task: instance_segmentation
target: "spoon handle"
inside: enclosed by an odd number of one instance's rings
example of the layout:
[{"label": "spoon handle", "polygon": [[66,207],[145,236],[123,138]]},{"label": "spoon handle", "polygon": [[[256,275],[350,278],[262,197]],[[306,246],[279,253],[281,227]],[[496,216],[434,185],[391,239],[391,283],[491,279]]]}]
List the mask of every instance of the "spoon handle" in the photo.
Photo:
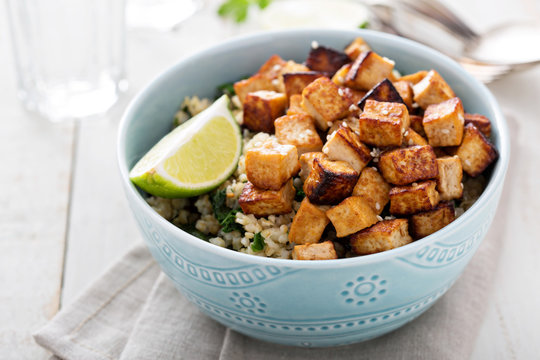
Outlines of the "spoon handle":
[{"label": "spoon handle", "polygon": [[462,20],[451,10],[444,4],[437,0],[398,0],[395,5],[401,4],[410,10],[410,11],[418,13],[439,23],[452,33],[460,37],[466,43],[474,42],[478,40],[479,36],[473,29]]}]

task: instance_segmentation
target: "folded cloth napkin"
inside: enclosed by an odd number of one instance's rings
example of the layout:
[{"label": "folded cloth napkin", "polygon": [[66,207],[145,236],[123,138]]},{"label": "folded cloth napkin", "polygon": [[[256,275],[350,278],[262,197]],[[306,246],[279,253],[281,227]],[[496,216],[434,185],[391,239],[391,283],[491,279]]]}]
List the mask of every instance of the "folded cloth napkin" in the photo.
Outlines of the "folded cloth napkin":
[{"label": "folded cloth napkin", "polygon": [[102,360],[215,359],[226,360],[307,359],[311,360],[332,358],[353,359],[462,359],[470,357],[490,293],[490,289],[500,251],[501,239],[497,230],[493,227],[462,276],[450,290],[430,310],[413,322],[389,334],[367,342],[342,347],[321,349],[306,349],[275,345],[249,338],[224,327],[204,315],[174,288],[172,282],[163,274],[144,246],[138,245],[110,269],[78,298],[75,302],[61,310],[48,324],[34,335],[36,341],[54,354],[53,359],[76,360]]}]

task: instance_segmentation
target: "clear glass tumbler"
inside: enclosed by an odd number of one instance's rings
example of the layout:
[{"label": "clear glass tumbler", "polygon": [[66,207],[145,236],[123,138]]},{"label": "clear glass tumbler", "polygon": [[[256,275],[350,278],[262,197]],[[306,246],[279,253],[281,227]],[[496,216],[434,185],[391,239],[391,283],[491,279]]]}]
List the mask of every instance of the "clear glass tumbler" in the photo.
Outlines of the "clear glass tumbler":
[{"label": "clear glass tumbler", "polygon": [[125,78],[125,0],[7,0],[8,15],[16,64],[20,99],[27,108],[40,114],[53,121],[84,118],[104,113],[117,101],[119,94],[127,85]]}]

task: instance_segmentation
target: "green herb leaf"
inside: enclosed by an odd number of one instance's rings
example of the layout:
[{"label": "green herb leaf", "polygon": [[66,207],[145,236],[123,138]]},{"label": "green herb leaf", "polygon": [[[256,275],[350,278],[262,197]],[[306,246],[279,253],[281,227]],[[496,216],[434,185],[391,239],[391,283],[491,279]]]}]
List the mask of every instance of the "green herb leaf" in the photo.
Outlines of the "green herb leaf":
[{"label": "green herb leaf", "polygon": [[[305,198],[306,194],[304,192],[302,187],[297,187],[295,184],[294,186],[296,191],[295,200],[296,201],[300,202]],[[294,185],[294,182],[293,183]]]},{"label": "green herb leaf", "polygon": [[260,9],[264,9],[265,8],[270,4],[272,0],[258,0],[257,2]]},{"label": "green herb leaf", "polygon": [[238,209],[232,209],[226,206],[226,190],[222,189],[224,190],[219,190],[214,193],[211,199],[214,214],[221,226],[223,231],[227,233],[236,230],[243,232],[243,228],[241,224],[236,223],[236,214],[242,210]]},{"label": "green herb leaf", "polygon": [[226,0],[218,9],[218,15],[225,17],[231,17],[238,23],[244,22],[246,19],[248,14],[248,10],[251,5],[257,5],[260,9],[264,9],[270,4],[272,0]]},{"label": "green herb leaf", "polygon": [[225,94],[230,97],[234,96],[235,94],[233,83],[225,83],[221,85],[216,88],[222,93]]},{"label": "green herb leaf", "polygon": [[264,249],[265,245],[264,237],[262,236],[261,232],[259,232],[254,235],[253,241],[251,245],[251,249],[256,252],[262,251]]},{"label": "green herb leaf", "polygon": [[367,29],[369,26],[369,21],[365,20],[367,21],[362,22],[358,27],[358,28],[363,29]]}]

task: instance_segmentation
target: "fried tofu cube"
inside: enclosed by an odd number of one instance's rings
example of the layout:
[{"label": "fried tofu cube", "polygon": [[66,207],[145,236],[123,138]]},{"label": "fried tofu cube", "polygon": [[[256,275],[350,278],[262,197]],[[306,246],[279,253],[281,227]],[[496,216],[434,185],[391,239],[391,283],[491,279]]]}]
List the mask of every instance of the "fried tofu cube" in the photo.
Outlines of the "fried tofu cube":
[{"label": "fried tofu cube", "polygon": [[435,154],[432,147],[428,145],[426,146],[415,146],[393,150],[382,154],[379,161],[379,168],[383,176],[387,182],[397,185],[405,185],[420,180],[436,178],[438,174],[438,169]]},{"label": "fried tofu cube", "polygon": [[330,221],[327,216],[326,213],[329,207],[311,204],[307,198],[304,198],[296,214],[293,219],[288,236],[290,242],[294,242],[296,244],[302,244],[315,243],[319,242],[326,227]]},{"label": "fried tofu cube", "polygon": [[309,152],[301,155],[299,160],[300,164],[300,171],[299,175],[302,181],[305,182],[305,181],[309,175],[313,167],[313,162],[315,158],[322,159],[327,159],[327,155],[321,152]]},{"label": "fried tofu cube", "polygon": [[329,127],[327,135],[331,135],[340,128],[343,127],[347,127],[349,128],[358,135],[360,130],[359,127],[359,122],[358,118],[353,116],[350,116],[342,120],[334,122],[330,128]]},{"label": "fried tofu cube", "polygon": [[386,182],[382,176],[375,168],[367,167],[362,170],[362,171],[352,193],[353,196],[359,196],[363,197],[375,212],[378,216],[381,214],[384,208],[389,201],[389,192],[392,186]]},{"label": "fried tofu cube", "polygon": [[324,72],[327,73],[331,76],[333,75],[344,65],[351,62],[351,60],[345,53],[326,47],[322,46],[318,46],[311,49],[309,54],[305,62],[306,66],[310,69],[314,71]]},{"label": "fried tofu cube", "polygon": [[414,115],[409,115],[410,124],[409,127],[413,129],[416,132],[423,137],[427,137],[423,127],[423,118],[422,116]]},{"label": "fried tofu cube", "polygon": [[339,160],[347,162],[351,165],[353,169],[359,173],[371,160],[370,149],[360,141],[360,137],[348,127],[343,126],[331,134],[328,139],[322,150],[331,160]]},{"label": "fried tofu cube", "polygon": [[[365,91],[353,89],[345,86],[341,86],[340,89],[343,91],[344,95],[350,99],[353,105],[353,107],[359,107],[355,104],[357,104],[365,97],[366,93]],[[355,111],[359,112],[361,108],[359,108]],[[351,107],[350,110],[352,109]],[[353,112],[352,110],[351,113]]]},{"label": "fried tofu cube", "polygon": [[371,50],[370,46],[365,42],[363,38],[359,37],[358,37],[350,43],[345,49],[345,53],[349,56],[350,59],[355,60],[360,56],[360,54],[367,52]]},{"label": "fried tofu cube", "polygon": [[347,116],[349,112],[349,108],[352,104],[349,98],[344,96],[344,92],[327,77],[320,77],[305,87],[302,93],[302,107],[315,119],[317,127],[323,131],[328,129],[330,123]]},{"label": "fried tofu cube", "polygon": [[372,225],[378,221],[376,213],[365,199],[360,196],[352,196],[347,198],[337,205],[326,211],[326,213],[336,230],[337,237],[344,237],[359,231]]},{"label": "fried tofu cube", "polygon": [[465,121],[465,125],[471,123],[487,137],[488,139],[491,135],[491,124],[490,120],[486,117],[482,115],[478,114],[473,114],[465,113],[464,116]]},{"label": "fried tofu cube", "polygon": [[323,144],[316,130],[313,120],[309,115],[297,114],[293,115],[286,115],[276,119],[274,123],[275,127],[275,134],[278,141],[282,144],[294,145],[297,149],[299,155],[308,152],[312,152],[321,151]]},{"label": "fried tofu cube", "polygon": [[446,82],[439,73],[434,70],[430,70],[426,76],[423,79],[413,86],[414,100],[421,108],[425,109],[432,104],[437,104],[455,97],[454,93],[450,86]]},{"label": "fried tofu cube", "polygon": [[250,182],[247,182],[238,200],[240,206],[245,214],[252,214],[259,217],[273,215],[286,214],[292,211],[292,205],[296,192],[291,179],[278,190],[267,190],[258,188]]},{"label": "fried tofu cube", "polygon": [[392,188],[389,193],[390,201],[390,213],[394,215],[408,215],[433,209],[439,203],[439,195],[436,189],[436,182],[433,180],[426,181],[406,186],[397,186]]},{"label": "fried tofu cube", "polygon": [[436,179],[437,183],[437,189],[440,195],[440,200],[445,201],[462,198],[463,192],[463,187],[462,182],[463,174],[461,161],[458,156],[444,156],[446,157],[437,158],[438,173],[439,173]]},{"label": "fried tofu cube", "polygon": [[318,78],[324,76],[324,74],[319,72],[311,71],[307,71],[305,72],[292,72],[283,74],[283,78],[285,90],[285,92],[288,98],[293,95],[297,94],[301,94],[304,88],[312,82]]},{"label": "fried tofu cube", "polygon": [[423,127],[426,133],[430,145],[434,147],[449,146],[455,146],[460,145],[463,136],[464,120],[464,114],[462,102],[459,98],[455,97],[440,103],[429,105],[425,111],[423,122]]},{"label": "fried tofu cube", "polygon": [[287,99],[285,94],[272,91],[261,90],[247,94],[243,106],[243,125],[253,131],[260,132],[274,133],[274,120],[284,114],[287,106]]},{"label": "fried tofu cube", "polygon": [[428,145],[428,141],[424,138],[421,136],[411,128],[409,128],[404,132],[402,147],[406,147],[418,145],[422,146],[427,145]]},{"label": "fried tofu cube", "polygon": [[365,143],[379,147],[390,146],[401,146],[403,139],[403,134],[409,126],[409,116],[408,111],[405,105],[400,103],[386,102],[380,102],[372,100],[367,100],[363,112],[359,118],[360,140]]},{"label": "fried tofu cube", "polygon": [[247,179],[257,187],[262,189],[279,190],[285,182],[298,172],[299,167],[297,150],[295,146],[291,145],[286,145],[280,144],[274,141],[266,141],[260,147],[252,148],[246,152],[245,163]]},{"label": "fried tofu cube", "polygon": [[297,95],[292,95],[289,99],[289,107],[287,111],[287,115],[300,114],[306,115],[310,116],[304,109],[301,105],[302,99],[302,95],[300,94],[295,94]]},{"label": "fried tofu cube", "polygon": [[427,236],[441,229],[450,223],[455,220],[455,213],[454,206],[449,202],[444,202],[439,204],[435,209],[428,211],[419,213],[411,216],[410,220],[411,222],[411,234],[416,240]]},{"label": "fried tofu cube", "polygon": [[428,71],[422,70],[415,73],[407,75],[402,76],[397,80],[401,81],[405,81],[410,83],[414,85],[421,81],[428,73]]},{"label": "fried tofu cube", "polygon": [[277,79],[287,62],[278,55],[274,54],[260,67],[257,73],[265,76],[271,79]]},{"label": "fried tofu cube", "polygon": [[331,161],[326,159],[314,158],[311,171],[304,183],[303,188],[304,192],[311,202],[315,204],[337,204],[351,194],[359,175],[347,162],[341,161]]},{"label": "fried tofu cube", "polygon": [[409,234],[408,229],[408,221],[405,219],[394,219],[381,221],[370,227],[362,230],[350,236],[350,244],[353,252],[359,255],[365,255],[372,254],[389,250],[411,243],[413,239]]},{"label": "fried tofu cube", "polygon": [[407,81],[397,81],[393,83],[394,87],[399,94],[401,98],[406,105],[409,110],[413,110],[413,98],[414,96],[412,88],[411,83]]},{"label": "fried tofu cube", "polygon": [[399,93],[394,86],[390,80],[384,79],[367,92],[357,105],[362,109],[364,109],[367,100],[374,100],[380,102],[395,102],[405,104]]},{"label": "fried tofu cube", "polygon": [[246,97],[248,93],[250,93],[262,90],[275,91],[279,91],[278,83],[275,82],[270,78],[262,74],[256,74],[248,78],[234,83],[233,85],[235,92],[239,99],[242,104],[245,102]]},{"label": "fried tofu cube", "polygon": [[496,149],[486,137],[472,124],[465,125],[463,140],[461,144],[457,150],[456,154],[461,160],[463,170],[470,176],[475,177],[479,175],[493,162],[498,158],[498,153]]},{"label": "fried tofu cube", "polygon": [[362,53],[353,63],[345,79],[345,84],[346,86],[361,90],[369,90],[384,79],[390,76],[394,67],[393,61],[382,57],[372,51],[367,51],[369,52]]},{"label": "fried tofu cube", "polygon": [[351,63],[349,63],[344,65],[333,75],[331,79],[335,84],[339,86],[343,86],[345,82],[346,76],[351,67]]},{"label": "fried tofu cube", "polygon": [[335,250],[333,242],[329,241],[324,241],[326,242],[301,245],[297,245],[293,248],[292,255],[293,260],[329,260],[338,258],[337,254]]}]

